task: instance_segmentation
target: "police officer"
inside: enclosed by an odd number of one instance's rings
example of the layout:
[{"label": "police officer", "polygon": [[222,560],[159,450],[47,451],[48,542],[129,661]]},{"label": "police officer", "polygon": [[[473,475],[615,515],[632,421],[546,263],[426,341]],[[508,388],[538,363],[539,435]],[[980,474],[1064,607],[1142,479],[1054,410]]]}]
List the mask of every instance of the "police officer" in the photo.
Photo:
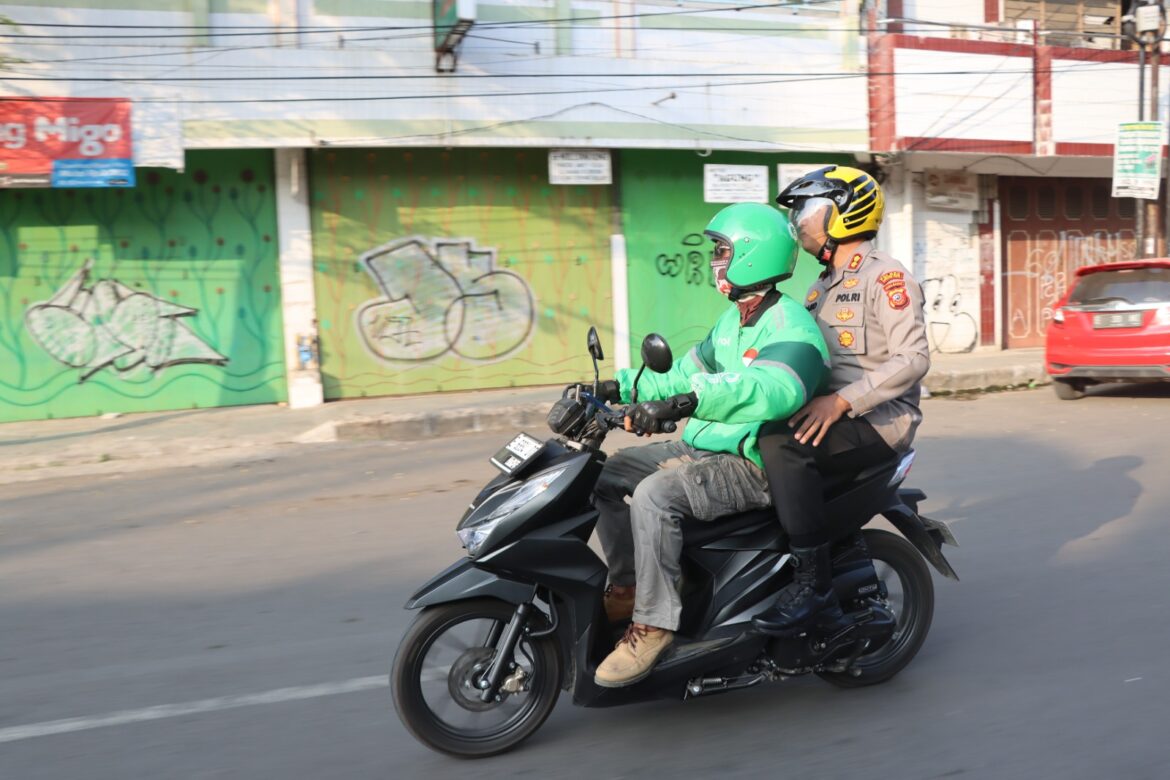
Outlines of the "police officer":
[{"label": "police officer", "polygon": [[824,502],[825,477],[847,478],[908,450],[922,417],[919,407],[922,380],[930,366],[921,287],[900,263],[871,246],[883,217],[884,199],[879,184],[863,170],[833,165],[808,174],[783,189],[776,201],[788,209],[802,246],[826,267],[806,296],[806,308],[813,313],[831,351],[831,375],[827,394],[815,397],[787,421],[777,420],[761,429],[759,444],[778,517],[790,540],[796,567],[794,581],[782,591],[776,604],[753,620],[758,630],[778,634],[796,633],[813,623],[830,624],[843,616],[832,586],[831,542]]}]

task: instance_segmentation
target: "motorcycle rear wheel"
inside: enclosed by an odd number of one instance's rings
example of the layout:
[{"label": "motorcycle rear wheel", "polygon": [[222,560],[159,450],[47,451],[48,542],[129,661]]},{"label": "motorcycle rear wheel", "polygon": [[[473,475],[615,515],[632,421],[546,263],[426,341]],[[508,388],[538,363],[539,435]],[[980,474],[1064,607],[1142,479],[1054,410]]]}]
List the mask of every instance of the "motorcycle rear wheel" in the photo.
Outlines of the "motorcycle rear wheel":
[{"label": "motorcycle rear wheel", "polygon": [[897,620],[894,636],[884,644],[857,659],[847,672],[817,672],[819,677],[839,687],[854,688],[877,684],[887,681],[908,665],[920,649],[929,631],[933,616],[934,592],[930,573],[921,555],[910,543],[900,536],[886,531],[866,529],[863,534],[879,576],[889,591],[889,605]]},{"label": "motorcycle rear wheel", "polygon": [[[512,660],[524,674],[525,691],[501,694],[501,701],[481,703],[475,685],[495,654],[495,643],[516,609],[511,605],[491,598],[458,602],[431,607],[420,613],[400,643],[391,674],[394,705],[403,724],[420,741],[432,749],[459,758],[478,758],[498,754],[513,748],[537,730],[549,716],[559,696],[561,676],[560,654],[552,637],[533,639],[521,637]],[[449,664],[434,660],[445,653],[456,655]],[[465,725],[455,722],[455,718],[472,722]]]}]

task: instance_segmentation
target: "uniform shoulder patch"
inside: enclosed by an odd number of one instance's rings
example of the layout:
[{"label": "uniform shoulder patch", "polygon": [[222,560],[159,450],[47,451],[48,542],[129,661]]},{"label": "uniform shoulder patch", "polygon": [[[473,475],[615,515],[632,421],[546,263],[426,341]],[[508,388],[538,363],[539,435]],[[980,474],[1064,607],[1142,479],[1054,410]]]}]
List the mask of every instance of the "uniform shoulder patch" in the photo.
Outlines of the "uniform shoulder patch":
[{"label": "uniform shoulder patch", "polygon": [[894,285],[884,288],[886,293],[889,305],[892,309],[899,310],[904,309],[909,305],[910,299],[904,284],[895,286]]},{"label": "uniform shoulder patch", "polygon": [[886,271],[879,275],[878,280],[883,286],[891,282],[904,281],[905,277],[904,273],[900,271],[895,271]]}]

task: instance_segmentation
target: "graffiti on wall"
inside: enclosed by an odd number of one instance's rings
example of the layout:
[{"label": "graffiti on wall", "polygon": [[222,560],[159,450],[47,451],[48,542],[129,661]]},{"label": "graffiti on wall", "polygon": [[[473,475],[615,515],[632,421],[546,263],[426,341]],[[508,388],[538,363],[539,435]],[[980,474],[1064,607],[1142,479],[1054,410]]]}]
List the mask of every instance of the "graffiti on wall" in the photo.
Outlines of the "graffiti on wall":
[{"label": "graffiti on wall", "polygon": [[123,374],[139,369],[156,372],[170,366],[187,363],[227,364],[228,359],[206,344],[178,319],[198,313],[196,309],[178,305],[134,289],[114,279],[102,279],[86,287],[93,261],[88,261],[48,300],[32,305],[25,314],[26,327],[35,341],[56,360],[70,367],[80,369],[79,382],[83,382],[97,372],[109,366]]},{"label": "graffiti on wall", "polygon": [[978,327],[970,311],[973,307],[965,300],[957,278],[953,275],[923,279],[922,285],[927,323],[927,332],[931,350],[942,353],[963,353],[972,351],[978,343]]},{"label": "graffiti on wall", "polygon": [[659,276],[674,279],[679,279],[690,285],[715,287],[713,274],[710,269],[710,257],[701,250],[707,240],[699,233],[689,233],[680,240],[678,249],[672,249],[659,253],[655,259],[655,269]]},{"label": "graffiti on wall", "polygon": [[1008,276],[1010,308],[1008,326],[1009,337],[1019,340],[1042,338],[1053,315],[1056,306],[1066,291],[1078,268],[1133,259],[1136,245],[1131,231],[1094,231],[1087,234],[1075,230],[1037,231],[1017,230],[1008,234],[1009,264]]},{"label": "graffiti on wall", "polygon": [[276,232],[276,216],[271,153],[256,150],[188,152],[186,173],[144,169],[134,189],[0,189],[0,421],[23,420],[276,402],[285,397]]},{"label": "graffiti on wall", "polygon": [[311,213],[314,260],[314,285],[319,323],[322,377],[326,399],[561,383],[593,375],[583,340],[590,325],[596,325],[604,341],[612,336],[610,187],[600,186],[554,186],[549,183],[546,149],[329,149],[312,153]]},{"label": "graffiti on wall", "polygon": [[365,303],[356,312],[357,326],[364,344],[376,356],[387,361],[417,362],[433,360],[451,352],[465,359],[485,362],[502,359],[522,347],[533,330],[536,304],[528,284],[518,274],[496,269],[496,249],[478,247],[472,239],[429,239],[417,236],[390,242],[365,254],[359,259],[385,296]]}]

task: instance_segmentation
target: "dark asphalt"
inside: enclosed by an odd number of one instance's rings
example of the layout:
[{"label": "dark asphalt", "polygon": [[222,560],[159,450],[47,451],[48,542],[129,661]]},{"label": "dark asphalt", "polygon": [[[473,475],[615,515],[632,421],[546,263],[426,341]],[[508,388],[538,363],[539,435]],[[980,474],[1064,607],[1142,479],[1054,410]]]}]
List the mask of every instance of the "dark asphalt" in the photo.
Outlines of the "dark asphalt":
[{"label": "dark asphalt", "polygon": [[[1078,402],[1059,402],[1048,388],[967,400],[929,400],[917,445],[920,456],[908,482],[928,492],[924,513],[951,522],[962,546],[947,552],[963,582],[935,579],[937,603],[933,630],[914,664],[885,686],[846,692],[808,678],[690,702],[666,701],[613,710],[574,709],[565,695],[541,732],[512,754],[471,764],[435,755],[415,742],[398,723],[385,688],[0,742],[0,778],[319,778],[574,777],[1028,778],[1170,778],[1170,674],[1164,661],[1170,596],[1170,389],[1112,389]],[[460,554],[453,523],[491,469],[486,460],[503,436],[490,433],[430,443],[304,445],[272,461],[0,486],[0,729],[151,707],[383,675],[411,617],[400,606],[415,586]]]}]

